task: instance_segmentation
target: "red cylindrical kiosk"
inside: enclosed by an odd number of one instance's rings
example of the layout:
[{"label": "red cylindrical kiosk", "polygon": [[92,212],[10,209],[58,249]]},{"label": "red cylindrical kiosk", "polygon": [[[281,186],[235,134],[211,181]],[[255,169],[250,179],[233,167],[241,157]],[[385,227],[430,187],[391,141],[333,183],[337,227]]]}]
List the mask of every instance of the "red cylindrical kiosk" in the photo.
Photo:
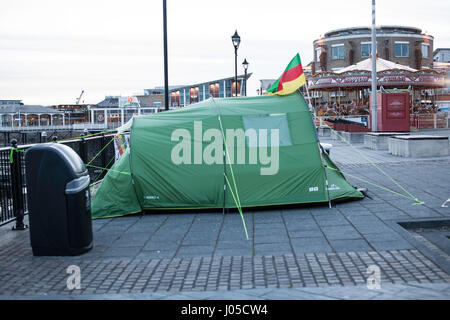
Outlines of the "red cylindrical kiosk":
[{"label": "red cylindrical kiosk", "polygon": [[[397,93],[377,93],[377,132],[410,132],[410,94],[407,92],[401,92]],[[372,115],[371,111],[370,115]]]}]

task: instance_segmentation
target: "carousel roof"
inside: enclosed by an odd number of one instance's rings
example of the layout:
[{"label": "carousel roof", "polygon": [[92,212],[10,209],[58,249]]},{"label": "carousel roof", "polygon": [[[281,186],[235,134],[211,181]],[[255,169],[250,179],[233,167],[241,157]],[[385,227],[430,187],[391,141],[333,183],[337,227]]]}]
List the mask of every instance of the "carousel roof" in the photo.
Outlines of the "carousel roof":
[{"label": "carousel roof", "polygon": [[[418,70],[399,64],[390,61],[379,58],[376,59],[377,71],[378,72],[389,70],[403,70],[413,72],[417,72]],[[346,72],[355,71],[367,71],[372,72],[372,57],[369,58],[358,63],[354,65],[349,66],[338,71],[336,71],[337,74],[341,74]]]},{"label": "carousel roof", "polygon": [[[377,82],[380,86],[397,88],[418,87],[424,89],[443,88],[445,79],[446,72],[429,69],[418,70],[383,59],[377,57]],[[334,90],[338,89],[367,88],[371,86],[372,71],[372,57],[358,63],[335,72],[328,71],[320,72],[312,76],[308,77],[309,89],[314,90]]]}]

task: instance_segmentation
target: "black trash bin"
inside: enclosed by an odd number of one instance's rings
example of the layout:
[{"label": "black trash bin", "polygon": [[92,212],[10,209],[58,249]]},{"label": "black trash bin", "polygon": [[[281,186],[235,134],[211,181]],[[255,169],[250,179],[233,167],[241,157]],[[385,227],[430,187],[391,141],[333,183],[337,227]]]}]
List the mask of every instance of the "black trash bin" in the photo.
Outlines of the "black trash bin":
[{"label": "black trash bin", "polygon": [[71,256],[83,254],[92,248],[93,242],[90,203],[90,178],[87,170],[82,160],[70,147],[60,144],[46,144],[34,146],[25,153],[27,188],[27,195],[29,216],[31,245],[35,256]]}]

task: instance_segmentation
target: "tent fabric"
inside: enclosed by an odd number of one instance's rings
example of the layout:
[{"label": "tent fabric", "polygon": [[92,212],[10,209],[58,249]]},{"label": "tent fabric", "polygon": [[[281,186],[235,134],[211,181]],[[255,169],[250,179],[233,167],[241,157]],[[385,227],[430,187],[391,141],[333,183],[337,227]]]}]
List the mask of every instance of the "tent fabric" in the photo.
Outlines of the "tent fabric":
[{"label": "tent fabric", "polygon": [[[94,218],[119,216],[152,209],[205,209],[222,208],[253,207],[322,202],[343,198],[363,198],[362,194],[348,183],[325,153],[322,160],[331,168],[323,168],[315,129],[308,106],[302,95],[297,92],[288,96],[266,96],[238,98],[212,99],[181,109],[150,115],[135,117],[131,129],[130,148],[107,174],[92,202],[92,213]],[[238,138],[228,133],[244,132],[253,128],[258,137],[245,136],[245,144],[238,144]],[[274,128],[279,129],[279,145],[271,143]],[[236,189],[224,188],[224,174]],[[266,156],[272,156],[272,161],[260,156],[264,146],[268,148]],[[188,134],[191,140],[180,138],[177,132]],[[223,150],[227,149],[227,165],[223,164]],[[174,153],[186,161],[181,163],[173,158]],[[259,129],[266,129],[270,132],[265,136]],[[325,182],[327,177],[329,182],[328,191]],[[277,153],[278,163],[274,164]]]},{"label": "tent fabric", "polygon": [[136,194],[134,189],[130,172],[130,168],[129,157],[130,151],[128,148],[104,178],[91,203],[91,211],[94,218],[107,218],[121,216],[141,212],[142,209],[136,197]]}]

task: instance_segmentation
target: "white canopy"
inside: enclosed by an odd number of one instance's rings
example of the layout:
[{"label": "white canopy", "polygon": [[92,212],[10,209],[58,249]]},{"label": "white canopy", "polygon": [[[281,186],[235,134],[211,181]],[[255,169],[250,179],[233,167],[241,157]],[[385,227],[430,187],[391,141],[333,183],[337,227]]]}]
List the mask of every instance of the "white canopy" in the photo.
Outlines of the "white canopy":
[{"label": "white canopy", "polygon": [[[377,57],[377,72],[388,70],[393,70],[393,69],[409,71],[414,72],[418,71],[418,70],[402,65],[386,60]],[[367,71],[372,72],[372,59],[371,57],[358,63],[354,65],[349,66],[338,71],[335,72],[338,74],[340,74],[351,71]]]}]

